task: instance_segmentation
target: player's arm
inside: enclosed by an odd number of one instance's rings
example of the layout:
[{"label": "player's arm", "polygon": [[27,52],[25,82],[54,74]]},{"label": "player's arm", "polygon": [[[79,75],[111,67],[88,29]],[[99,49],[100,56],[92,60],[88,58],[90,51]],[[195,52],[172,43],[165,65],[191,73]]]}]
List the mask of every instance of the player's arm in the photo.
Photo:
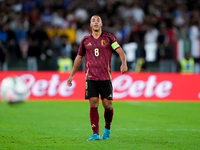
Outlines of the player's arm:
[{"label": "player's arm", "polygon": [[123,73],[127,72],[128,69],[126,61],[126,57],[124,52],[121,47],[118,47],[116,50],[117,53],[119,54],[122,64],[120,68],[121,73]]},{"label": "player's arm", "polygon": [[119,55],[122,63],[120,69],[121,73],[123,73],[127,72],[128,69],[126,61],[126,57],[124,52],[121,47],[116,40],[116,37],[114,35],[110,34],[109,34],[108,38],[109,38],[111,45],[112,49],[116,51]]},{"label": "player's arm", "polygon": [[74,62],[73,68],[69,77],[67,81],[67,84],[69,87],[72,86],[72,82],[74,75],[80,66],[82,62],[83,56],[79,55],[77,55]]}]

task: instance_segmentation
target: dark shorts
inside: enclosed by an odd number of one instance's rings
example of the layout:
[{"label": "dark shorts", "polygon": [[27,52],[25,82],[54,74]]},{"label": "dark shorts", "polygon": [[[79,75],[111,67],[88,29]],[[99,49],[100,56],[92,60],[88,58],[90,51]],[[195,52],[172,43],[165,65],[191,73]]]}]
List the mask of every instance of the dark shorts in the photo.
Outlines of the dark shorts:
[{"label": "dark shorts", "polygon": [[112,84],[111,80],[100,81],[90,80],[86,80],[85,93],[85,99],[88,99],[92,97],[99,97],[99,95],[101,96],[101,100],[103,100],[105,98],[109,100],[112,100],[113,92]]}]

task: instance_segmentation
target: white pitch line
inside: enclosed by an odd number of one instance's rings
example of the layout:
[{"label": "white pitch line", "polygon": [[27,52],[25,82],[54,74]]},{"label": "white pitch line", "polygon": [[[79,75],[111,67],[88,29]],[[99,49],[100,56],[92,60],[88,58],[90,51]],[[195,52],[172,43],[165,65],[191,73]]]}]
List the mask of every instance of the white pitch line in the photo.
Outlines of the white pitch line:
[{"label": "white pitch line", "polygon": [[[200,132],[200,129],[137,129],[139,128],[131,129],[126,129],[122,128],[124,129],[113,129],[111,130],[124,131],[161,131],[176,132],[185,132],[183,131],[188,132]],[[78,128],[72,129],[67,128],[69,129],[64,129],[64,131],[69,130],[79,131],[82,130],[91,130],[89,129],[82,129]],[[16,129],[2,129],[4,128],[0,129],[0,131],[7,130],[18,130]]]},{"label": "white pitch line", "polygon": [[200,132],[200,129],[139,129],[135,128],[137,129],[113,129],[116,130],[120,130],[118,131],[123,130],[124,130],[127,131],[125,130],[130,131],[141,131],[139,130],[144,131],[189,131],[196,132]]},{"label": "white pitch line", "polygon": [[149,103],[135,102],[128,102],[128,104],[139,106],[143,106],[152,107],[156,107],[158,105],[155,103]]},{"label": "white pitch line", "polygon": [[[179,131],[194,132],[200,132],[200,129],[141,129],[135,128],[137,129],[113,129],[111,130],[124,131],[163,131],[174,132]],[[84,130],[79,128],[78,128],[76,129],[67,129],[70,130]],[[89,129],[84,129],[87,130]]]}]

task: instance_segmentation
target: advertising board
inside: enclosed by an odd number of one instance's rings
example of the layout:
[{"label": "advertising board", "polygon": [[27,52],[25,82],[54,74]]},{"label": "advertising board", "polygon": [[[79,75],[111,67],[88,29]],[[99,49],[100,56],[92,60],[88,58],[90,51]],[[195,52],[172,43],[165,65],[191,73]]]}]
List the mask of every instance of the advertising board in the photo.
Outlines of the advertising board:
[{"label": "advertising board", "polygon": [[[200,75],[184,75],[176,73],[173,74],[169,73],[130,73],[122,74],[118,72],[112,73],[113,95],[114,101],[160,101],[177,102],[181,101],[186,102],[200,102]],[[85,76],[84,72],[77,72],[73,80],[73,85],[70,87],[67,86],[67,78],[69,77],[69,73],[47,72],[0,72],[0,82],[6,77],[16,75],[22,78],[27,84],[31,91],[30,101],[73,101],[84,101],[85,83]]]}]

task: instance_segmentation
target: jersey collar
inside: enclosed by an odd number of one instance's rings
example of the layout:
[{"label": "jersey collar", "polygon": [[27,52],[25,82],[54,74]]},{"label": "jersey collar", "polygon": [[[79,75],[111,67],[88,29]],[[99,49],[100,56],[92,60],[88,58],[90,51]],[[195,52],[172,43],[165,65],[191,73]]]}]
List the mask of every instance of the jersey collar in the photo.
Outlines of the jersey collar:
[{"label": "jersey collar", "polygon": [[[103,30],[101,34],[97,39],[101,37],[103,34]],[[94,38],[92,34],[91,33],[92,38]],[[95,39],[96,39],[96,38],[95,37]]]}]

